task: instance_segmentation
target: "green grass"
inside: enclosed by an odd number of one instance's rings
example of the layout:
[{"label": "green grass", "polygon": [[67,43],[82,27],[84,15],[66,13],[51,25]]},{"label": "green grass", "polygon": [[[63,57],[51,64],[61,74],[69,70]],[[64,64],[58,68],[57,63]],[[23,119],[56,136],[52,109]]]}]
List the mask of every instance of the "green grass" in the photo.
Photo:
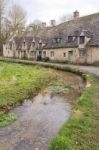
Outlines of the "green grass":
[{"label": "green grass", "polygon": [[64,79],[62,78],[60,78],[56,80],[51,82],[50,87],[49,85],[49,89],[51,89],[52,93],[53,93],[56,94],[54,93],[59,94],[64,94],[68,93],[68,92],[71,87],[68,86],[64,84]]},{"label": "green grass", "polygon": [[[48,150],[98,150],[99,148],[99,78],[91,75],[88,75],[87,78],[88,85],[84,91],[81,97],[77,99],[72,110],[71,115],[68,121],[64,123],[63,127],[59,130],[58,134],[53,138],[50,145],[49,146]],[[83,78],[86,79],[86,74],[82,74],[82,72],[76,69],[72,69],[66,66],[65,67],[61,65],[40,63],[32,62],[31,63],[29,62],[29,64],[36,64],[49,68],[50,67],[59,70],[67,71],[81,75],[82,75]],[[25,63],[24,61],[20,63]],[[56,87],[59,85],[55,85]],[[28,62],[25,62],[27,63],[28,65]],[[31,89],[30,92],[31,94]]]},{"label": "green grass", "polygon": [[[13,107],[17,104],[23,102],[24,99],[29,98],[34,96],[38,91],[39,90],[45,87],[54,76],[50,69],[46,69],[41,67],[35,66],[29,66],[22,64],[18,64],[7,62],[0,62],[0,110],[2,113],[2,111],[4,112],[11,109]],[[0,125],[1,127],[3,123],[4,125],[11,120],[12,117],[13,119],[12,115],[7,115],[0,113]]]},{"label": "green grass", "polygon": [[48,149],[49,150],[98,150],[99,148],[98,139],[99,141],[99,100],[99,78],[94,77],[90,76],[91,77],[88,77],[87,81],[91,83],[91,86],[86,88],[82,95],[76,102],[73,108],[70,118],[63,126],[59,131],[56,137],[53,138],[55,139],[52,139],[51,143]]},{"label": "green grass", "polygon": [[35,66],[19,65],[21,64],[6,63],[0,62],[0,108],[4,108],[5,109],[10,107],[11,106],[16,105],[14,104],[23,101],[24,99],[34,95],[38,90],[47,85],[52,77],[52,72],[44,68],[42,68]]},{"label": "green grass", "polygon": [[16,114],[10,113],[11,114],[6,114],[2,112],[0,112],[0,127],[3,127],[11,123],[12,121],[17,119],[17,118]]}]

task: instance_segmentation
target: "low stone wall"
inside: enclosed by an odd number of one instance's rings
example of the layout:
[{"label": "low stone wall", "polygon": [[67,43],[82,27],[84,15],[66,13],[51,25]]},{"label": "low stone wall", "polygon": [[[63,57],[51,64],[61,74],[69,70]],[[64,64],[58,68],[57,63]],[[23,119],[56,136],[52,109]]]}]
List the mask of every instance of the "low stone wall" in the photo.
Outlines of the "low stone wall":
[{"label": "low stone wall", "polygon": [[35,61],[25,60],[16,59],[6,58],[0,57],[0,61],[10,62],[15,63],[19,63],[29,65],[37,65],[48,68],[51,68],[63,71],[67,71],[72,73],[76,73],[78,75],[82,76],[85,81],[86,79],[86,77],[84,73],[86,71],[82,71],[76,68],[72,68],[72,67],[65,64],[66,65],[62,64],[51,63],[39,62]]}]

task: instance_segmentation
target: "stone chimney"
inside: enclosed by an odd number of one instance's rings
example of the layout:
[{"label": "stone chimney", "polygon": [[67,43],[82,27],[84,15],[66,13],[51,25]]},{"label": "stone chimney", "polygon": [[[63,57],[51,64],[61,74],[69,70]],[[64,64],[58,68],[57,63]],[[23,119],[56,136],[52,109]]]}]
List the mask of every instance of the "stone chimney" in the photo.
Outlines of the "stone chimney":
[{"label": "stone chimney", "polygon": [[74,12],[74,19],[75,19],[79,18],[80,14],[77,10]]},{"label": "stone chimney", "polygon": [[52,27],[56,26],[56,21],[55,20],[51,20],[50,23]]},{"label": "stone chimney", "polygon": [[42,27],[45,28],[46,26],[46,22],[42,22]]}]

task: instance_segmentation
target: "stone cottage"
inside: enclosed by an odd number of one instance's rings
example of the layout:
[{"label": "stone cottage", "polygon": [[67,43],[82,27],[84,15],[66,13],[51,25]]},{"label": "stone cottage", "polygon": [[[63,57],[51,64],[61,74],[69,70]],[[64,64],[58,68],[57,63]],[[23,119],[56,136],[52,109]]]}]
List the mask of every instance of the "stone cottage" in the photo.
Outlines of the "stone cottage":
[{"label": "stone cottage", "polygon": [[83,17],[79,17],[79,12],[77,11],[75,12],[74,13],[74,19],[53,27],[49,28],[45,27],[40,33],[35,36],[32,33],[31,37],[30,35],[22,36],[14,36],[8,39],[3,47],[3,55],[4,57],[17,58],[23,59],[24,58],[28,59],[37,60],[38,57],[45,58],[47,57],[51,60],[49,61],[66,62],[78,64],[91,64],[95,62],[99,62],[99,13],[94,14]]}]

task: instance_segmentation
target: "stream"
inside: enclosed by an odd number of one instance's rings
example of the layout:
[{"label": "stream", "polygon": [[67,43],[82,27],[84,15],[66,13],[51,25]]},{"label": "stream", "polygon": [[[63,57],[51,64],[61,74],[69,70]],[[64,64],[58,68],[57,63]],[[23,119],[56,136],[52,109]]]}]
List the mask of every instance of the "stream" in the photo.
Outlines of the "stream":
[{"label": "stream", "polygon": [[65,73],[65,77],[67,84],[73,82],[74,86],[77,85],[74,94],[75,96],[71,98],[71,94],[73,94],[73,91],[69,91],[71,92],[66,96],[58,94],[52,94],[51,90],[48,88],[41,92],[36,96],[32,99],[25,100],[23,104],[11,110],[11,113],[16,113],[18,117],[18,119],[13,122],[9,125],[0,129],[0,150],[47,150],[47,148],[52,138],[52,137],[56,135],[59,129],[69,117],[72,108],[72,104],[68,100],[70,95],[70,99],[73,99],[78,97],[79,93],[77,93],[80,85],[82,86],[82,80],[79,76],[68,73]]}]

